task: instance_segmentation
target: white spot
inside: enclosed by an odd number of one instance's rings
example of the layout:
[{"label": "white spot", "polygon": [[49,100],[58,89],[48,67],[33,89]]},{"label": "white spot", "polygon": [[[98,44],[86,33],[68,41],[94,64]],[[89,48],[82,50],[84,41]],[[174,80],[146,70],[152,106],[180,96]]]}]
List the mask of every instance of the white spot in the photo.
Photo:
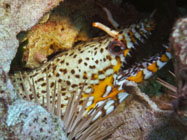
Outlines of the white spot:
[{"label": "white spot", "polygon": [[142,64],[144,68],[145,66],[145,69],[148,65],[147,62],[143,62]]},{"label": "white spot", "polygon": [[98,68],[100,71],[104,69],[104,68],[105,67],[101,66]]},{"label": "white spot", "polygon": [[102,112],[100,110],[94,118],[93,121],[97,119],[101,116]]},{"label": "white spot", "polygon": [[114,110],[114,106],[110,106],[107,110],[106,108],[106,113],[107,115],[113,111]]},{"label": "white spot", "polygon": [[130,48],[134,48],[134,46],[132,42],[130,41],[126,41],[127,43],[127,47]]},{"label": "white spot", "polygon": [[129,95],[125,92],[120,93],[118,95],[118,97],[120,104],[123,100],[124,102],[124,99]]},{"label": "white spot", "polygon": [[90,78],[92,74],[93,73],[88,72],[87,74],[87,78],[88,76]]},{"label": "white spot", "polygon": [[111,86],[107,86],[106,91],[103,96],[104,97],[109,96],[107,95],[111,92],[112,88]]},{"label": "white spot", "polygon": [[107,69],[105,73],[106,76],[108,76],[112,74],[113,74],[114,70],[112,69]]},{"label": "white spot", "polygon": [[88,101],[87,103],[87,107],[89,107],[92,103],[92,101]]},{"label": "white spot", "polygon": [[164,65],[168,62],[163,62],[159,60],[157,60],[157,64],[160,70]]},{"label": "white spot", "polygon": [[144,31],[142,32],[147,33],[147,31],[144,27],[144,23],[143,22],[139,23],[141,24],[141,31]]},{"label": "white spot", "polygon": [[171,53],[167,52],[166,53],[167,56],[170,60],[172,57]]},{"label": "white spot", "polygon": [[133,26],[132,31],[137,39],[139,39],[143,44],[144,41],[140,34],[139,34],[134,28]]},{"label": "white spot", "polygon": [[143,72],[145,76],[144,75],[144,79],[148,79],[152,76],[152,72],[146,69],[144,69]]},{"label": "white spot", "polygon": [[114,100],[111,100],[107,101],[106,106],[105,104],[104,108],[106,111],[108,107],[109,108],[114,102]]},{"label": "white spot", "polygon": [[92,96],[88,98],[90,99],[88,100],[93,100],[95,98]]},{"label": "white spot", "polygon": [[96,104],[98,107],[99,107],[106,101],[101,101]]},{"label": "white spot", "polygon": [[99,80],[95,79],[97,80],[90,80],[90,84],[98,84],[99,82]]},{"label": "white spot", "polygon": [[94,84],[95,82],[95,80],[90,80],[90,84]]},{"label": "white spot", "polygon": [[113,59],[111,62],[112,65],[117,65],[117,63],[116,59]]},{"label": "white spot", "polygon": [[95,80],[94,83],[94,84],[98,84],[99,82],[99,80]]},{"label": "white spot", "polygon": [[74,89],[71,87],[69,87],[69,91],[73,91]]},{"label": "white spot", "polygon": [[87,93],[91,93],[92,92],[92,88],[88,88],[84,91]]},{"label": "white spot", "polygon": [[99,77],[97,78],[101,79],[105,79],[105,75],[103,74],[101,74],[97,76]]},{"label": "white spot", "polygon": [[99,73],[98,72],[98,70],[97,69],[93,69],[92,73],[93,72],[95,74]]}]

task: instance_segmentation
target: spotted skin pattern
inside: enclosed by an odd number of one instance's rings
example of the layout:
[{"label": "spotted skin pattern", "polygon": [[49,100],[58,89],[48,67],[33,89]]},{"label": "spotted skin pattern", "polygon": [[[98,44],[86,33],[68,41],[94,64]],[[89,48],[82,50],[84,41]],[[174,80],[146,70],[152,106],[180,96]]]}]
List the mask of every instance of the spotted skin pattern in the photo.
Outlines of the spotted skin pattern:
[{"label": "spotted skin pattern", "polygon": [[[47,82],[46,78],[48,78],[50,90],[53,91],[55,87],[55,83],[59,84],[58,85],[58,92],[62,95],[61,99],[61,103],[62,113],[64,113],[66,106],[71,95],[81,91],[83,86],[82,100],[90,94],[87,111],[93,108],[97,105],[101,106],[104,101],[108,99],[103,111],[98,113],[100,115],[103,113],[107,114],[113,111],[117,104],[121,103],[127,95],[122,87],[125,82],[132,81],[138,83],[142,82],[144,79],[148,79],[152,74],[158,71],[171,57],[168,49],[161,53],[152,57],[143,64],[136,65],[130,69],[123,71],[122,66],[125,67],[125,57],[129,55],[129,49],[138,47],[138,42],[144,42],[151,34],[151,32],[154,28],[155,24],[152,19],[148,19],[143,21],[136,25],[132,25],[128,28],[118,31],[119,35],[115,38],[109,36],[92,39],[92,40],[78,44],[74,49],[63,52],[55,57],[54,59],[48,62],[39,68],[26,73],[22,72],[22,78],[20,77],[20,73],[16,73],[10,77],[18,93],[26,99],[26,94],[23,94],[25,91],[30,97],[32,101],[34,99],[31,88],[29,85],[29,81],[32,83],[33,80],[34,82],[37,97],[40,103],[45,102],[47,98],[46,91]],[[52,100],[53,95],[51,91],[50,99]]]}]

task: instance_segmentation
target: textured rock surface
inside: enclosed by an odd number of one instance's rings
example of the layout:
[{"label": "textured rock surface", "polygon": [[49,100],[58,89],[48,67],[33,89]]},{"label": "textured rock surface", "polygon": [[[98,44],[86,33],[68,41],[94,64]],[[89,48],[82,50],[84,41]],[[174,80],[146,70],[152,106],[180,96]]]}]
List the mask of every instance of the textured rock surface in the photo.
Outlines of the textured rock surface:
[{"label": "textured rock surface", "polygon": [[48,112],[40,106],[20,99],[15,92],[13,87],[6,73],[9,71],[11,61],[15,55],[18,45],[18,41],[15,36],[21,31],[25,31],[27,30],[37,23],[38,20],[47,12],[56,6],[61,0],[25,0],[2,0],[0,3],[0,67],[0,128],[0,140],[15,139],[23,140],[36,139],[38,140],[43,139],[60,139],[67,140],[64,131],[64,124],[60,119],[53,115]]},{"label": "textured rock surface", "polygon": [[33,1],[27,0],[1,0],[0,3],[0,53],[1,51],[0,60],[0,64],[7,73],[10,69],[10,65],[11,61],[14,57],[15,56],[18,45],[18,40],[16,39],[16,35],[21,31],[25,31],[27,30],[37,23],[38,20],[47,12],[53,8],[58,5],[61,0],[31,0]]},{"label": "textured rock surface", "polygon": [[83,17],[77,16],[75,20],[76,21],[72,21],[70,17],[66,16],[62,16],[58,13],[56,11],[55,15],[53,12],[50,16],[49,20],[45,23],[34,26],[29,32],[27,36],[24,40],[28,39],[28,43],[26,46],[26,51],[24,52],[23,61],[27,62],[25,67],[31,68],[35,68],[41,66],[41,62],[37,60],[36,54],[39,53],[43,55],[46,58],[50,55],[57,52],[61,50],[64,50],[71,49],[74,43],[81,40],[86,40],[88,39],[88,35],[86,33],[85,28],[84,30],[85,25],[83,22],[84,20],[80,19]]},{"label": "textured rock surface", "polygon": [[115,130],[115,131],[112,135],[112,137],[108,139],[111,140],[177,140],[184,140],[186,137],[187,131],[186,126],[182,125],[180,121],[177,120],[173,117],[175,116],[172,112],[164,111],[160,110],[145,94],[145,96],[137,89],[133,90],[138,94],[142,94],[144,98],[141,99],[136,97],[131,101],[127,104],[125,104],[124,110],[120,113],[116,113],[104,121],[102,129],[104,129],[117,126],[121,124],[119,128]]},{"label": "textured rock surface", "polygon": [[177,111],[180,117],[179,119],[187,126],[187,18],[182,18],[178,20],[177,21],[173,29],[173,32],[170,39],[170,45],[173,52],[174,58],[174,65],[176,78],[177,84],[177,96],[178,98],[174,103],[175,110]]},{"label": "textured rock surface", "polygon": [[30,140],[30,139],[39,140],[45,139],[48,140],[54,139],[59,140],[65,140],[67,139],[64,131],[65,131],[64,125],[61,119],[52,114],[48,112],[43,108],[39,105],[20,99],[19,98],[14,91],[9,79],[8,78],[6,74],[0,68],[0,139],[4,140],[9,139]]}]

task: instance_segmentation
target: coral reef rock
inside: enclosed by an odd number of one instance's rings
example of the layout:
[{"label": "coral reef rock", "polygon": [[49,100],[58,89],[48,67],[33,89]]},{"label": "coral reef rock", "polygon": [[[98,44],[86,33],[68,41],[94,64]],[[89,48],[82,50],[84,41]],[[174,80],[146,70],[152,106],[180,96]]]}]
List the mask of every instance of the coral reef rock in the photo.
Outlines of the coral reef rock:
[{"label": "coral reef rock", "polygon": [[1,140],[10,139],[29,140],[33,139],[36,140],[40,140],[44,139],[49,140],[53,139],[60,140],[67,140],[65,131],[64,124],[61,119],[52,114],[48,112],[43,108],[39,105],[20,99],[19,98],[14,91],[9,79],[5,72],[1,69],[0,70],[0,123],[0,138]]},{"label": "coral reef rock", "polygon": [[62,0],[31,0],[33,1],[27,0],[2,0],[4,1],[0,1],[0,53],[1,51],[0,60],[0,64],[6,72],[8,72],[10,68],[10,63],[14,56],[15,56],[18,45],[19,44],[17,38],[16,40],[16,36],[19,32],[28,30],[29,29],[38,22],[39,19],[47,12],[52,9],[59,4]]}]

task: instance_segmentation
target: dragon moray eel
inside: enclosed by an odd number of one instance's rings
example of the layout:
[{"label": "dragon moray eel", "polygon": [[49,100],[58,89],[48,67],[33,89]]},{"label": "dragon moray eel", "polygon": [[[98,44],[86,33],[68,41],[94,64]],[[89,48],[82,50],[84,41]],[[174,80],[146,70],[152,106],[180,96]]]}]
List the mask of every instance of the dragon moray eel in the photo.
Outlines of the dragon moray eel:
[{"label": "dragon moray eel", "polygon": [[[106,99],[107,102],[102,111],[98,115],[107,114],[113,111],[117,105],[123,101],[127,95],[122,87],[126,82],[131,81],[137,83],[149,78],[152,74],[156,72],[168,62],[171,57],[169,50],[167,47],[161,52],[145,60],[141,64],[137,64],[128,69],[124,69],[127,63],[126,58],[127,56],[131,57],[131,48],[135,49],[138,47],[138,43],[144,43],[146,39],[150,36],[153,29],[154,29],[155,23],[152,17],[151,17],[132,25],[127,28],[119,30],[113,30],[99,23],[95,23],[92,25],[107,32],[108,36],[91,39],[89,41],[80,43],[71,50],[63,52],[39,68],[28,72],[15,73],[10,76],[13,83],[18,93],[24,98],[29,95],[30,100],[34,100],[30,84],[35,86],[37,99],[40,103],[47,102],[47,85],[49,85],[49,90],[53,91],[57,82],[59,89],[58,91],[61,96],[61,103],[62,113],[64,113],[69,99],[71,95],[81,91],[82,97],[80,98],[85,99],[89,94],[89,101],[87,104],[87,110],[90,110],[96,106],[101,106]],[[52,91],[50,97],[52,103]]]}]

